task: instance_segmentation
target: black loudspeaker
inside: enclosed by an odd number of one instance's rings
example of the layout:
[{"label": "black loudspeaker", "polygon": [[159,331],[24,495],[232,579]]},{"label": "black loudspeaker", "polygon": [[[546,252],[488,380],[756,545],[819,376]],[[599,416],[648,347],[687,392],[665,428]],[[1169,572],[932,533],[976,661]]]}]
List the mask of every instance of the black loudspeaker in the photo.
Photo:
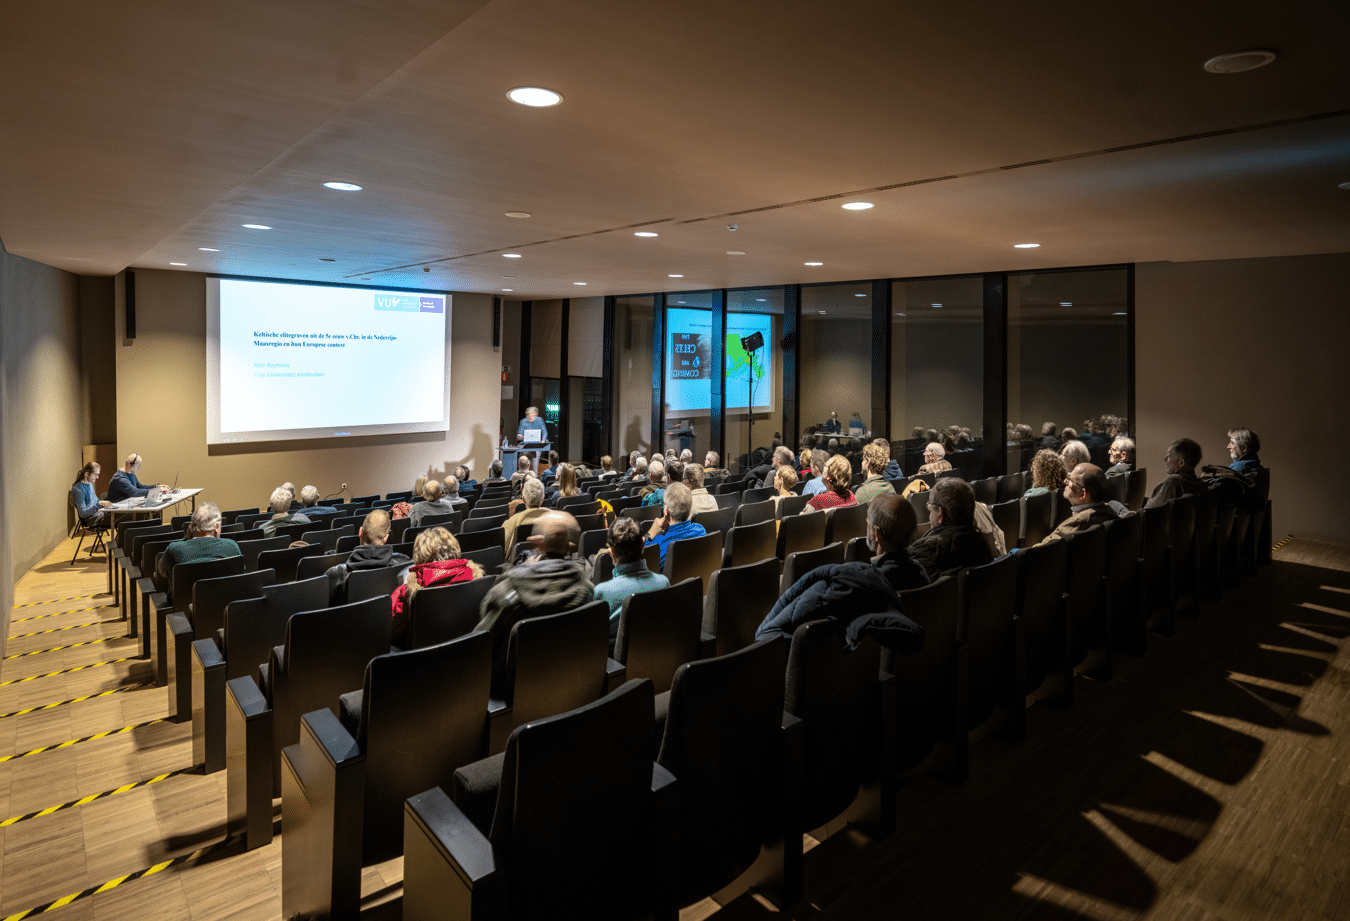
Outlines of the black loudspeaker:
[{"label": "black loudspeaker", "polygon": [[125,339],[130,340],[136,338],[135,301],[135,277],[133,271],[127,270],[125,274]]},{"label": "black loudspeaker", "polygon": [[501,344],[501,326],[502,300],[498,297],[493,297],[493,323],[492,346],[495,348],[499,348]]}]

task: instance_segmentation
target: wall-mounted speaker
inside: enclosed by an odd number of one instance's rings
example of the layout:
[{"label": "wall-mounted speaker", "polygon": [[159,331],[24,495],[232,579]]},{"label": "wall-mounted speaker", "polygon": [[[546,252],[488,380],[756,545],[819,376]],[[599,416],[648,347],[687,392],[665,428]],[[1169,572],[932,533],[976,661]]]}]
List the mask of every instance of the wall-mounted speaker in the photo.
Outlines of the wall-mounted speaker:
[{"label": "wall-mounted speaker", "polygon": [[135,288],[135,277],[133,271],[127,270],[125,274],[125,339],[131,340],[136,337]]},{"label": "wall-mounted speaker", "polygon": [[501,344],[502,299],[498,297],[493,297],[493,322],[492,345],[494,349],[500,348]]}]

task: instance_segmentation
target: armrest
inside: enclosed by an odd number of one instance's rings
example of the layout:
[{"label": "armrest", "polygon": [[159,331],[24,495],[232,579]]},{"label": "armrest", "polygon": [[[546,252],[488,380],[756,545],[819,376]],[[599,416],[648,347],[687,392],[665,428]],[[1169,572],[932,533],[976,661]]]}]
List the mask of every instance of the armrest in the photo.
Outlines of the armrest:
[{"label": "armrest", "polygon": [[248,676],[229,680],[226,685],[229,698],[234,701],[236,709],[246,719],[252,719],[265,713],[270,709],[265,698],[252,678]]},{"label": "armrest", "polygon": [[653,846],[653,900],[654,914],[657,919],[677,918],[679,906],[678,890],[679,846],[679,785],[674,775],[654,761],[652,765]]},{"label": "armrest", "polygon": [[716,636],[704,629],[700,634],[699,646],[701,658],[712,658],[716,657]]},{"label": "armrest", "polygon": [[498,869],[491,844],[439,787],[408,798],[405,804],[404,839],[404,879],[403,918],[407,921],[440,921],[447,916],[466,917],[502,917],[506,907],[505,873]]},{"label": "armrest", "polygon": [[619,662],[612,658],[608,658],[606,662],[606,675],[605,694],[611,693],[623,685],[626,681],[626,664]]},{"label": "armrest", "polygon": [[202,669],[224,666],[225,660],[216,643],[211,639],[195,640],[192,644],[193,656]]},{"label": "armrest", "polygon": [[303,757],[307,762],[312,755],[322,755],[334,766],[365,760],[365,754],[359,750],[356,741],[328,707],[306,713],[302,717],[302,729],[299,746]]}]

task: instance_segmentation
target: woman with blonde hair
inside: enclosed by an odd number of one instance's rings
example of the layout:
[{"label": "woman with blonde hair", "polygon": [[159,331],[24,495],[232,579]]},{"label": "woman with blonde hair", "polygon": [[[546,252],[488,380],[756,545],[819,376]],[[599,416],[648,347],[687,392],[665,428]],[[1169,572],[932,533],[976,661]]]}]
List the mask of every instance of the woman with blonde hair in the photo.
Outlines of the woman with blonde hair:
[{"label": "woman with blonde hair", "polygon": [[1048,493],[1062,493],[1067,473],[1063,461],[1056,451],[1046,448],[1038,451],[1033,458],[1030,467],[1032,486],[1025,491],[1024,495],[1028,497]]},{"label": "woman with blonde hair", "polygon": [[556,488],[549,497],[547,503],[550,507],[557,508],[560,499],[574,497],[581,494],[577,484],[577,475],[575,466],[568,463],[561,463],[558,468],[558,473],[556,479]]},{"label": "woman with blonde hair", "polygon": [[443,527],[433,527],[416,537],[413,549],[413,564],[409,569],[404,583],[398,586],[391,595],[393,620],[392,645],[401,646],[406,639],[408,620],[408,603],[420,589],[469,581],[484,574],[483,569],[476,563],[462,559],[460,547],[455,537]]},{"label": "woman with blonde hair", "polygon": [[856,498],[850,490],[852,471],[850,463],[845,456],[837,454],[830,458],[825,467],[823,478],[826,484],[826,488],[812,497],[804,510],[806,512],[858,505]]}]

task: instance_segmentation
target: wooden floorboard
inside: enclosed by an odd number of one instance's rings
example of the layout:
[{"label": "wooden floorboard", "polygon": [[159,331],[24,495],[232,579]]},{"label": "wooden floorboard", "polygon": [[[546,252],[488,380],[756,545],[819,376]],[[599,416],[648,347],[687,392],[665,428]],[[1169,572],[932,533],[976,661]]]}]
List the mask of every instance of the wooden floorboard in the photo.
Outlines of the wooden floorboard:
[{"label": "wooden floorboard", "polygon": [[[989,737],[973,747],[970,780],[958,789],[924,778],[901,789],[897,834],[882,842],[848,831],[820,843],[807,854],[807,899],[783,913],[750,896],[722,908],[709,900],[685,909],[683,921],[791,918],[855,919],[926,918],[1125,921],[1145,918],[1243,921],[1270,918],[1342,921],[1350,912],[1350,546],[1295,538],[1277,550],[1274,563],[1168,638],[1150,637],[1147,656],[1118,658],[1115,679],[1100,684],[1079,678],[1071,711],[1038,705],[1028,712],[1028,739],[1015,747]],[[0,919],[224,841],[224,775],[188,774],[0,828]],[[100,639],[108,642],[7,659],[0,664],[0,682],[135,654],[106,595],[102,557],[69,566],[74,542],[65,543],[18,583],[6,656]],[[280,844],[244,854],[236,845],[51,910],[60,920],[273,919],[280,918]],[[0,822],[190,766],[189,726],[165,722],[0,763]],[[168,710],[165,689],[141,688],[0,719],[0,757],[163,718]],[[135,660],[0,686],[0,714],[138,684],[149,679],[148,663]],[[401,861],[366,869],[363,879],[370,920],[397,917]],[[74,629],[15,638],[68,625]]]}]

